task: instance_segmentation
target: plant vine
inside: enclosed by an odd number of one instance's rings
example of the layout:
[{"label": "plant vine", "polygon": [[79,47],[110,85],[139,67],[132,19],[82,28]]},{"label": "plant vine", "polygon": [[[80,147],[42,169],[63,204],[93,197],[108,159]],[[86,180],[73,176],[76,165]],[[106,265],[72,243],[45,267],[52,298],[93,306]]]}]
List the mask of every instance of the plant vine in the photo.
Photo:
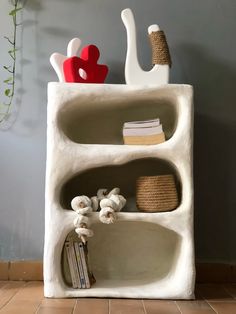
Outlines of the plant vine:
[{"label": "plant vine", "polygon": [[8,42],[11,48],[7,51],[9,55],[12,60],[12,64],[8,66],[4,65],[3,67],[6,72],[7,72],[9,76],[3,81],[6,86],[7,84],[7,86],[4,91],[5,96],[7,100],[7,101],[1,104],[0,119],[0,123],[4,121],[8,116],[10,112],[15,92],[15,85],[16,63],[16,56],[17,48],[16,44],[17,32],[17,27],[21,24],[17,23],[17,15],[22,9],[22,7],[20,3],[20,0],[13,0],[12,5],[13,7],[9,13],[9,15],[12,19],[13,27],[13,35],[10,37],[4,36],[4,37]]}]

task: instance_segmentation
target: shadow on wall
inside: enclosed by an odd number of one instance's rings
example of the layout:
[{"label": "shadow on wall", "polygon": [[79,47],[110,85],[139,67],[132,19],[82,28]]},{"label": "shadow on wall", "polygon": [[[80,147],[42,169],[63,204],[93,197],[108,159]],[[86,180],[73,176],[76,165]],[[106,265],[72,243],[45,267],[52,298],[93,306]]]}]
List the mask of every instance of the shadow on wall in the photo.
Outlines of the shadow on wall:
[{"label": "shadow on wall", "polygon": [[22,2],[25,9],[27,10],[31,10],[38,11],[42,10],[42,1],[40,0],[23,0]]},{"label": "shadow on wall", "polygon": [[[25,51],[23,43],[24,41],[24,33],[25,29],[32,27],[36,27],[38,23],[38,14],[43,8],[42,1],[38,0],[22,0],[22,5],[24,9],[19,13],[17,18],[18,22],[22,26],[17,29],[17,44],[19,51],[17,57],[16,74],[15,78],[16,82],[16,88],[13,102],[13,106],[11,110],[11,113],[4,123],[1,126],[1,131],[8,131],[9,129],[13,129],[14,124],[15,124],[20,113],[23,101],[23,98],[26,93],[26,89],[24,86],[24,67],[32,64],[32,61],[26,58],[25,57]],[[33,128],[34,129],[39,125],[35,118],[32,122],[29,118],[28,120],[23,121],[24,129],[24,135],[30,135]],[[35,12],[35,18],[26,20],[24,18],[24,11],[31,11]],[[15,133],[20,133],[18,132],[14,129]]]},{"label": "shadow on wall", "polygon": [[194,155],[195,199],[195,217],[197,257],[201,259],[205,258],[223,261],[235,261],[235,252],[231,252],[232,248],[236,246],[234,234],[236,228],[232,226],[232,221],[235,221],[235,197],[232,186],[235,173],[233,169],[233,163],[235,159],[235,147],[233,147],[233,134],[235,134],[235,129],[226,123],[224,124],[208,116],[202,115],[197,113],[195,117],[195,136]]},{"label": "shadow on wall", "polygon": [[236,203],[235,182],[234,178],[236,170],[235,164],[236,156],[235,138],[236,132],[236,111],[234,99],[235,97],[235,91],[236,71],[231,67],[198,47],[191,45],[180,46],[182,59],[180,64],[184,64],[185,72],[190,76],[186,83],[193,84],[195,93],[194,158],[195,198],[195,223],[196,255],[199,260],[214,260],[232,262],[236,262],[236,252],[231,249],[236,246],[236,240],[234,234],[235,230],[236,212],[235,213]]}]

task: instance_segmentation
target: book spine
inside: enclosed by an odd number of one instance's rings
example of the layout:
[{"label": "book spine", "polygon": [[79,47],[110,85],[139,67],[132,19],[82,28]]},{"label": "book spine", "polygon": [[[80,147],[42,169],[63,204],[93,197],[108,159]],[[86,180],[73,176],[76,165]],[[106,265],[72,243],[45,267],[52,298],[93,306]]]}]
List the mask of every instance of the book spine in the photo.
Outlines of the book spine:
[{"label": "book spine", "polygon": [[80,277],[81,286],[82,288],[86,288],[86,283],[83,270],[82,263],[79,250],[79,246],[78,242],[75,242],[74,245],[76,257],[79,271]]},{"label": "book spine", "polygon": [[65,242],[65,246],[67,258],[70,272],[72,281],[72,284],[73,288],[78,288],[77,282],[76,281],[76,277],[74,269],[74,266],[72,260],[71,252],[70,248],[70,244],[69,242]]},{"label": "book spine", "polygon": [[165,136],[164,131],[163,133],[155,135],[143,136],[124,136],[123,138],[124,140],[124,144],[129,145],[150,145],[159,144],[163,142],[165,142]]},{"label": "book spine", "polygon": [[162,125],[161,125],[154,127],[136,128],[124,128],[123,131],[123,136],[146,136],[150,135],[161,134],[163,132]]},{"label": "book spine", "polygon": [[150,126],[150,127],[154,126],[158,126],[160,123],[160,119],[155,119],[151,120],[137,121],[129,122],[125,122],[124,125],[125,128],[135,128],[146,127]]},{"label": "book spine", "polygon": [[87,289],[88,288],[92,287],[91,286],[88,273],[88,265],[87,265],[84,251],[84,247],[82,243],[79,243],[79,250],[81,258],[83,268],[84,272],[85,280]]},{"label": "book spine", "polygon": [[70,242],[70,248],[72,259],[73,264],[75,272],[75,276],[77,284],[77,287],[80,288],[81,288],[80,277],[77,263],[76,258],[73,242],[73,240],[68,241]]}]

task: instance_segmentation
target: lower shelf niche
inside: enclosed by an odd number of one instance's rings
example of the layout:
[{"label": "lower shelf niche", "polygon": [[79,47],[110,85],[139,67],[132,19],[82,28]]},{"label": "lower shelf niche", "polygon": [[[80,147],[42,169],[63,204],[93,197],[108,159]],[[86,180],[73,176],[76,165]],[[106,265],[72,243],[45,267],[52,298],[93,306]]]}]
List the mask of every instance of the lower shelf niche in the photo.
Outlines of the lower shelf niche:
[{"label": "lower shelf niche", "polygon": [[177,171],[171,164],[163,160],[155,158],[145,158],[136,160],[120,165],[99,167],[97,168],[93,168],[78,174],[64,184],[61,190],[60,197],[60,202],[63,209],[72,209],[70,204],[72,199],[76,196],[81,195],[85,195],[90,197],[94,196],[99,188],[106,188],[110,190],[115,187],[119,187],[123,196],[127,199],[127,205],[121,210],[127,212],[137,212],[138,210],[136,206],[136,181],[139,176],[150,176],[171,174],[174,175],[178,195],[179,203],[181,202],[181,185]]},{"label": "lower shelf niche", "polygon": [[[155,283],[172,274],[175,270],[180,249],[181,243],[181,237],[175,232],[171,230],[154,223],[145,222],[117,221],[114,224],[108,225],[97,223],[91,226],[94,232],[94,236],[88,240],[89,261],[90,267],[96,279],[96,283],[90,288],[109,287],[137,286]],[[71,280],[66,255],[63,249],[62,258],[62,273],[67,286],[72,287]],[[73,230],[68,236],[78,238]]]}]

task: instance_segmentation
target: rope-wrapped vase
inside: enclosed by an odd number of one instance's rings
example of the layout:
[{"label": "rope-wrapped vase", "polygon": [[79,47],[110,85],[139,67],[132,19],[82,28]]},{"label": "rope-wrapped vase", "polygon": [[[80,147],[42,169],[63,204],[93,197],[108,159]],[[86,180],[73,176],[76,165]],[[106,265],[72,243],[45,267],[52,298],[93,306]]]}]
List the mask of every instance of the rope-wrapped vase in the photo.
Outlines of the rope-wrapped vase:
[{"label": "rope-wrapped vase", "polygon": [[168,64],[171,68],[172,63],[168,45],[166,39],[164,32],[160,30],[160,31],[151,32],[149,35],[151,45],[152,49],[152,64],[157,64],[161,65]]},{"label": "rope-wrapped vase", "polygon": [[143,176],[138,178],[136,182],[136,200],[137,206],[140,211],[149,212],[156,212],[169,211],[175,209],[178,205],[178,196],[175,183],[174,176],[172,175],[162,175],[158,176]]}]

